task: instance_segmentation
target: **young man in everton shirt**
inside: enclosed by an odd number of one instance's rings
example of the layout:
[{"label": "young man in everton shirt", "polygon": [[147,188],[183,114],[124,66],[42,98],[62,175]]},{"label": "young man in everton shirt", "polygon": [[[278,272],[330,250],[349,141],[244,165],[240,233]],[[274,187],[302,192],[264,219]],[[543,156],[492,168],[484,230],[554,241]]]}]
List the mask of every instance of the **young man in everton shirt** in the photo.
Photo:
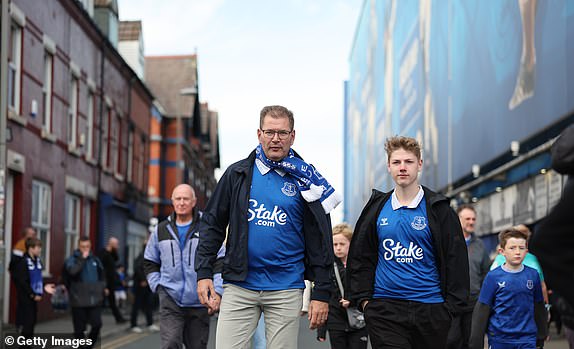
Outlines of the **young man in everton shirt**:
[{"label": "young man in everton shirt", "polygon": [[368,331],[374,348],[445,348],[452,315],[466,305],[469,289],[468,257],[459,219],[449,205],[448,199],[418,184],[418,173],[422,168],[420,144],[414,139],[406,137],[392,137],[386,141],[385,148],[388,158],[388,170],[395,183],[395,189],[387,194],[374,190],[357,223],[351,244],[348,262],[348,285],[351,300],[359,305],[364,310]]},{"label": "young man in everton shirt", "polygon": [[296,348],[304,279],[315,280],[308,314],[311,329],[324,324],[327,318],[331,285],[330,274],[334,260],[329,212],[341,201],[338,195],[325,179],[310,165],[304,162],[291,148],[295,138],[293,113],[282,106],[267,106],[260,112],[260,126],[257,132],[259,144],[249,157],[230,166],[220,180],[202,218],[200,241],[197,253],[198,294],[202,303],[209,304],[209,294],[213,294],[212,271],[218,246],[224,241],[228,229],[223,269],[224,289],[218,323],[216,345],[218,349],[244,348],[249,341],[257,325],[261,312],[264,313],[268,348]]},{"label": "young man in everton shirt", "polygon": [[527,252],[527,233],[514,228],[502,231],[499,236],[500,251],[506,259],[505,263],[489,272],[485,279],[473,314],[470,344],[470,349],[482,349],[485,331],[488,335],[490,349],[526,349],[543,348],[545,339],[547,335],[547,318],[539,275],[537,271],[523,264],[524,259]]}]

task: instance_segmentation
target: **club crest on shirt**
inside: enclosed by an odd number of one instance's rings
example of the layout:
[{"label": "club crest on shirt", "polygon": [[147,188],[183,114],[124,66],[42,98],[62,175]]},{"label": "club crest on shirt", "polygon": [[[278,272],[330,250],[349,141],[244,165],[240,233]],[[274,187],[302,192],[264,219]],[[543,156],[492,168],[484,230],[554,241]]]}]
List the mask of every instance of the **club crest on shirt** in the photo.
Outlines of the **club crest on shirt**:
[{"label": "club crest on shirt", "polygon": [[534,286],[533,281],[534,280],[527,280],[526,286],[529,290],[533,289]]},{"label": "club crest on shirt", "polygon": [[288,182],[284,182],[284,184],[281,190],[285,195],[290,197],[295,196],[297,192],[296,185],[292,183]]},{"label": "club crest on shirt", "polygon": [[411,222],[411,226],[416,230],[423,230],[427,226],[425,217],[421,216],[415,216],[413,220],[413,222]]}]

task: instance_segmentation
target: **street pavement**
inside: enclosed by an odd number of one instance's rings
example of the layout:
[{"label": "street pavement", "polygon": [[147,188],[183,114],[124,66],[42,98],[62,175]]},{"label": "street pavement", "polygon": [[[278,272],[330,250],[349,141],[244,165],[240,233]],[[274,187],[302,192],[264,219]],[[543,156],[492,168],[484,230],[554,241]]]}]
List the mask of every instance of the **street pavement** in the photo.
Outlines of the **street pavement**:
[{"label": "street pavement", "polygon": [[[121,348],[130,349],[142,349],[153,348],[155,349],[160,347],[160,334],[147,332],[136,334],[129,331],[129,323],[117,325],[110,311],[106,309],[103,311],[102,318],[103,326],[101,331],[102,341],[101,349],[117,349]],[[330,348],[329,341],[320,343],[316,339],[316,332],[308,329],[308,321],[305,316],[301,318],[299,334],[298,347],[302,349],[326,349]],[[64,333],[72,333],[72,322],[70,314],[65,314],[60,318],[39,323],[36,327],[35,332],[39,334]],[[568,345],[563,336],[557,335],[554,326],[552,325],[550,339],[545,345],[545,349],[568,349]],[[214,349],[216,321],[216,317],[212,317],[208,349]],[[139,323],[143,325],[144,321],[143,315],[140,314]],[[129,318],[126,312],[125,317]]]}]

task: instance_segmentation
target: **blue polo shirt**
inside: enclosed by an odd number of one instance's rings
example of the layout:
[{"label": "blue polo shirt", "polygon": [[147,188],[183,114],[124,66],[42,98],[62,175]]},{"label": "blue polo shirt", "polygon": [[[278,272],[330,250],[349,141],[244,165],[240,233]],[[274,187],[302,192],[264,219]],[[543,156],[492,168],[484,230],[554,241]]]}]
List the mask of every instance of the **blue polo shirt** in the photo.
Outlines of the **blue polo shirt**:
[{"label": "blue polo shirt", "polygon": [[486,276],[482,286],[478,301],[491,307],[491,312],[487,331],[489,342],[509,344],[515,344],[522,343],[536,345],[537,329],[534,316],[534,307],[535,303],[543,302],[542,290],[538,272],[534,269],[524,265],[517,271],[507,269],[505,264],[490,271]]},{"label": "blue polo shirt", "polygon": [[379,243],[378,261],[376,269],[374,293],[374,298],[383,298],[407,300],[425,303],[440,303],[445,301],[441,294],[439,273],[437,269],[432,235],[429,227],[423,189],[419,188],[418,194],[408,206],[401,206],[395,192],[385,204],[378,217],[377,224],[377,231]]},{"label": "blue polo shirt", "polygon": [[248,273],[246,279],[241,282],[232,282],[237,285],[252,290],[271,290],[304,289],[304,261],[305,245],[303,233],[303,219],[304,203],[293,177],[280,170],[272,170],[256,159],[251,187],[248,211]]}]

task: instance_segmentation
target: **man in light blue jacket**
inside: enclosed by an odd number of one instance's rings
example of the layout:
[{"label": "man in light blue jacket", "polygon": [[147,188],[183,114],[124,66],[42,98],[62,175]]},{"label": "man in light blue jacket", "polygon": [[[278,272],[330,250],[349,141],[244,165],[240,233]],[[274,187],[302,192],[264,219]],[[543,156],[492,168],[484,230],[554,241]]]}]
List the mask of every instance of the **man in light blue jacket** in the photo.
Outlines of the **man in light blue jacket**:
[{"label": "man in light blue jacket", "polygon": [[[209,315],[219,308],[219,303],[223,292],[221,274],[216,274],[214,279],[216,292],[207,308],[200,303],[197,294],[197,275],[194,268],[195,255],[199,237],[198,229],[200,216],[199,212],[195,209],[196,201],[194,189],[186,184],[180,184],[172,191],[172,204],[175,212],[165,220],[160,223],[150,237],[144,253],[144,268],[148,283],[152,291],[158,293],[160,302],[160,328],[162,348],[181,348],[183,343],[187,349],[206,349],[209,331]],[[225,253],[222,246],[218,254],[219,259]]]}]

